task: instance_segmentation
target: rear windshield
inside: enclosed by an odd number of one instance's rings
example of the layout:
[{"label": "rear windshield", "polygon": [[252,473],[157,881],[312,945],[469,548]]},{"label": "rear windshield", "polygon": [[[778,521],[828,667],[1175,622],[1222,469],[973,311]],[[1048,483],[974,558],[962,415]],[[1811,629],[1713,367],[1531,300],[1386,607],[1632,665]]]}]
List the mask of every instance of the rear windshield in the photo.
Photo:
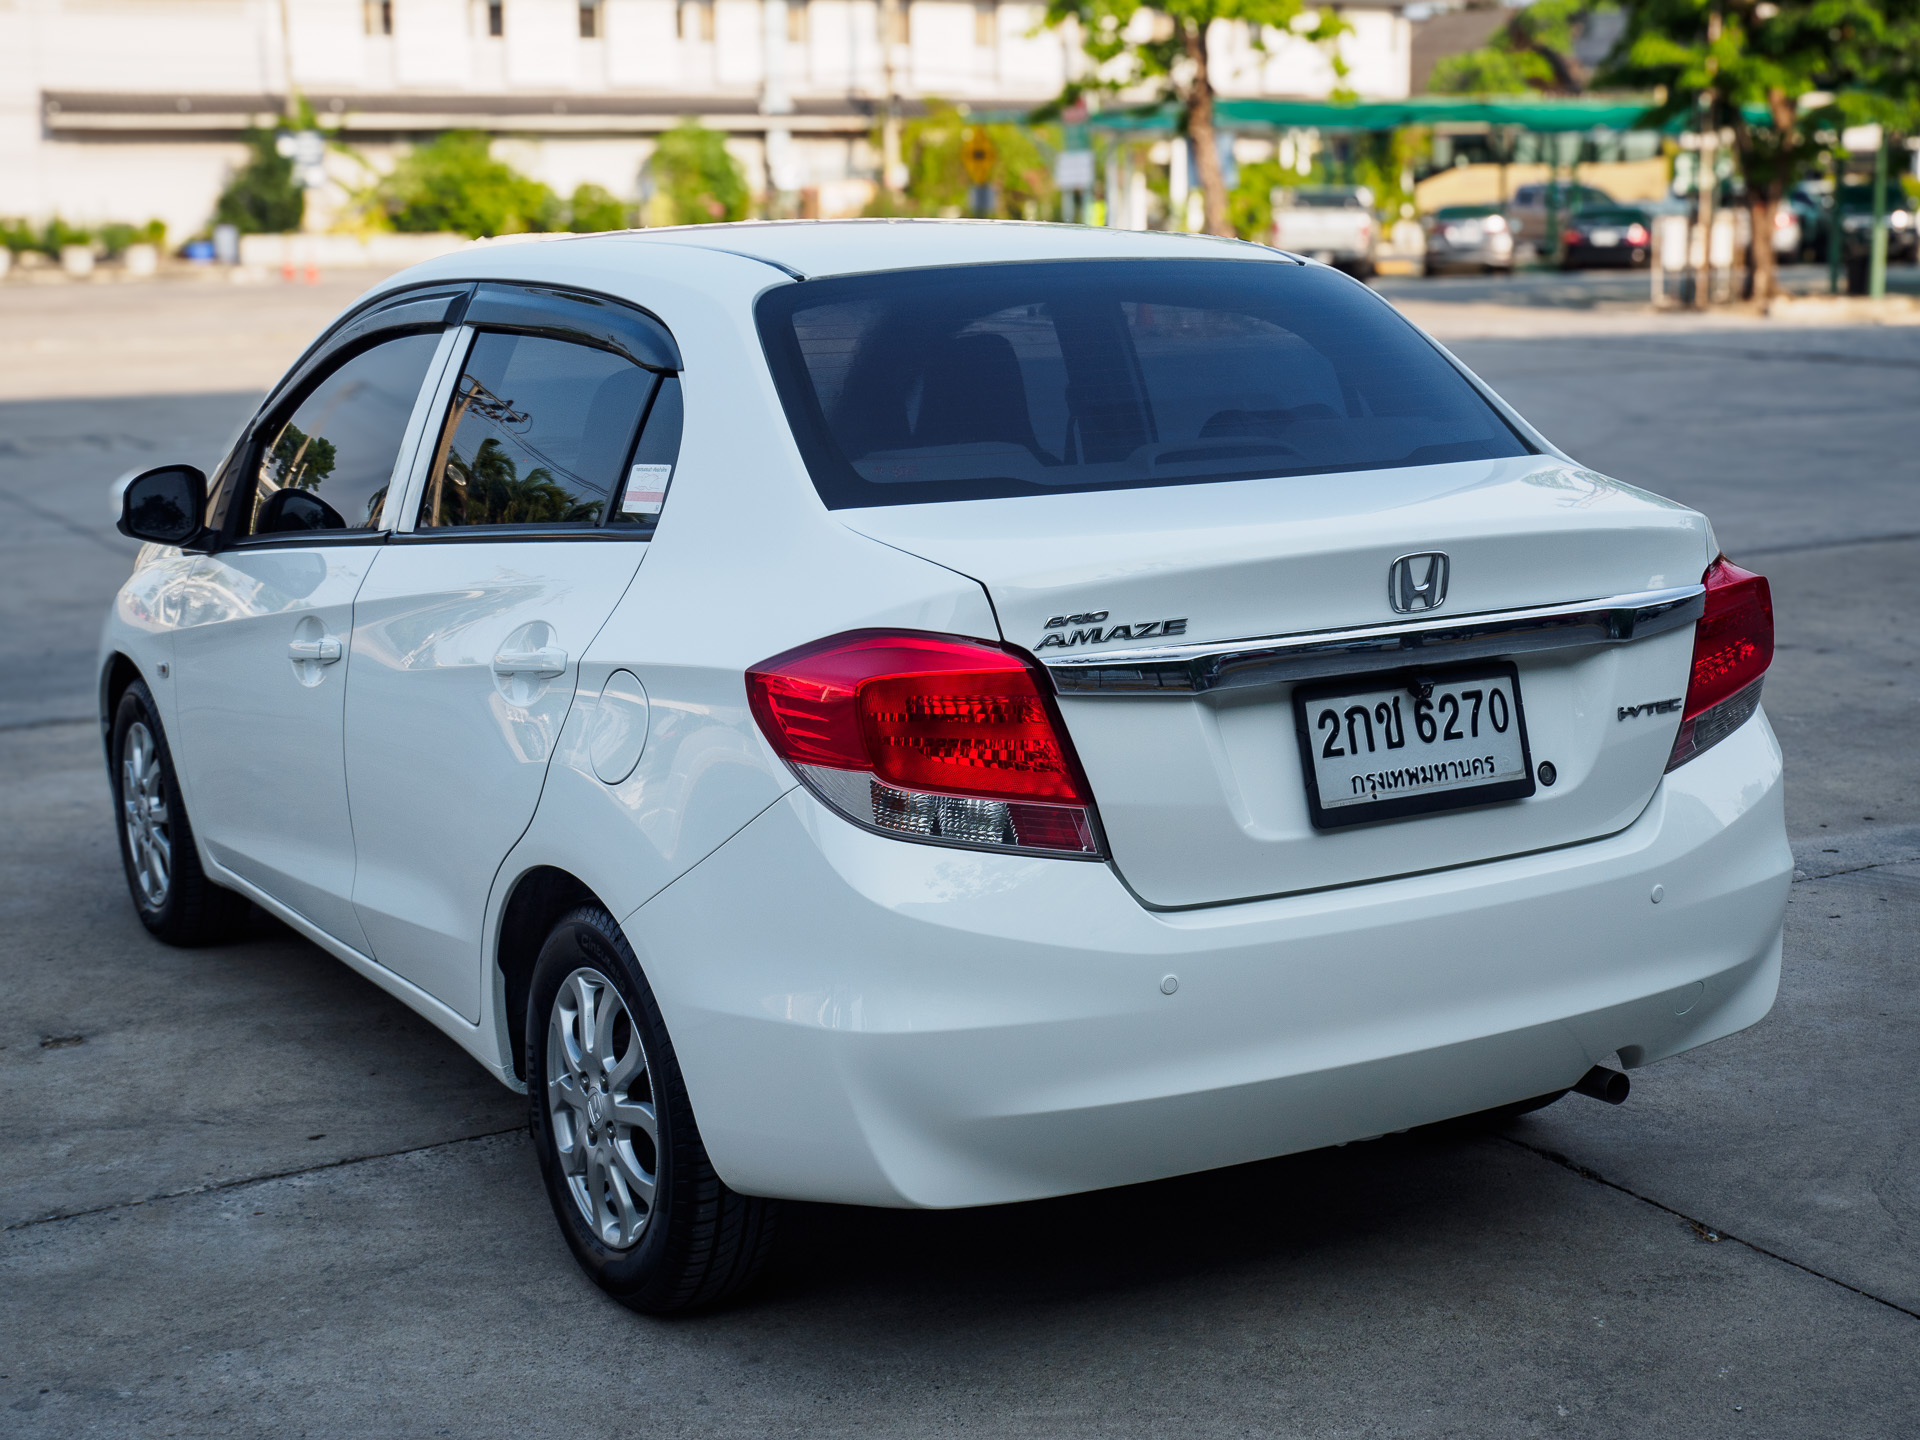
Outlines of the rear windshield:
[{"label": "rear windshield", "polygon": [[1356,283],[1326,268],[1241,260],[1093,260],[968,266],[872,274],[778,286],[761,297],[756,317],[783,405],[811,475],[830,509],[1342,472],[1524,455],[1530,449],[1432,344]]}]

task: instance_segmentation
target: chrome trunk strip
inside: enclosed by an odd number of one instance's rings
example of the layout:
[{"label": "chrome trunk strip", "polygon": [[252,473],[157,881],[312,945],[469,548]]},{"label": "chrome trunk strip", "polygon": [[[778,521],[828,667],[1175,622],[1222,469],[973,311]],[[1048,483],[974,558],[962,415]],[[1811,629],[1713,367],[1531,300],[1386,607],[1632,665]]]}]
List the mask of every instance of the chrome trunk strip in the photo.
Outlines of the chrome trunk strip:
[{"label": "chrome trunk strip", "polygon": [[1063,695],[1144,694],[1190,694],[1591,646],[1626,643],[1693,624],[1704,611],[1704,585],[1692,585],[1565,604],[1330,631],[1047,659],[1044,664],[1057,692]]}]

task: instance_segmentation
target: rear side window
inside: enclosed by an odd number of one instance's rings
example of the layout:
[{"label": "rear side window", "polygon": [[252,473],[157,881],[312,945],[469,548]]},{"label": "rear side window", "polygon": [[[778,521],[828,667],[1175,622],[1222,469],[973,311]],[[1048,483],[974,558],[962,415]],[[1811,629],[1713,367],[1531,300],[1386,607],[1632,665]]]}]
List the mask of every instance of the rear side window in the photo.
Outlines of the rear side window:
[{"label": "rear side window", "polygon": [[1524,455],[1530,449],[1473,386],[1415,329],[1345,278],[1323,268],[1238,260],[1057,262],[929,269],[814,281],[771,289],[758,302],[758,326],[789,420],[823,500],[837,508],[1342,472]]},{"label": "rear side window", "polygon": [[416,529],[481,526],[598,526],[608,521],[627,475],[627,462],[656,384],[656,376],[610,351],[538,336],[484,332],[475,336],[452,397],[417,518]]},{"label": "rear side window", "polygon": [[380,528],[396,459],[414,405],[440,337],[436,332],[396,338],[359,353],[332,371],[307,394],[262,452],[244,534],[256,535],[321,531],[366,531]]}]

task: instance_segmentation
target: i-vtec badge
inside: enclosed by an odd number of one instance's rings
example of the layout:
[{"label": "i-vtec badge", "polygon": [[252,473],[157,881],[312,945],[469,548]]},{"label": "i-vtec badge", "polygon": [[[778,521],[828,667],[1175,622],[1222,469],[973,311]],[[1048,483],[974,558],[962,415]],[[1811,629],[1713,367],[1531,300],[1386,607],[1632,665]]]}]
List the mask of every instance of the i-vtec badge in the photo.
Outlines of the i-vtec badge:
[{"label": "i-vtec badge", "polygon": [[1672,698],[1629,706],[1618,707],[1618,721],[1622,722],[1642,716],[1671,714],[1680,711],[1683,705],[1683,697]]},{"label": "i-vtec badge", "polygon": [[1187,618],[1134,622],[1101,629],[1101,623],[1107,620],[1110,612],[1103,611],[1051,617],[1046,623],[1047,632],[1035,649],[1068,648],[1084,644],[1100,644],[1114,641],[1183,636],[1188,624]]},{"label": "i-vtec badge", "polygon": [[1399,557],[1389,567],[1388,595],[1391,607],[1397,613],[1414,613],[1439,609],[1446,599],[1450,568],[1449,556],[1443,552],[1420,552]]}]

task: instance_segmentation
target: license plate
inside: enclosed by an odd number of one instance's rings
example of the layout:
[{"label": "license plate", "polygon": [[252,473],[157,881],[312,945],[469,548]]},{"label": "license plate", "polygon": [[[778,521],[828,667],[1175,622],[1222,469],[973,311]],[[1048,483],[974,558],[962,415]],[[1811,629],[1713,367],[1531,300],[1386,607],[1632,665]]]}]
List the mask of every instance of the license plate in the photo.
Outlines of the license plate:
[{"label": "license plate", "polygon": [[1621,239],[1621,232],[1611,229],[1596,229],[1590,232],[1590,244],[1596,247],[1610,247],[1618,245]]},{"label": "license plate", "polygon": [[1516,668],[1503,664],[1302,687],[1294,692],[1294,706],[1311,820],[1316,829],[1328,829],[1527,797],[1535,790]]}]

